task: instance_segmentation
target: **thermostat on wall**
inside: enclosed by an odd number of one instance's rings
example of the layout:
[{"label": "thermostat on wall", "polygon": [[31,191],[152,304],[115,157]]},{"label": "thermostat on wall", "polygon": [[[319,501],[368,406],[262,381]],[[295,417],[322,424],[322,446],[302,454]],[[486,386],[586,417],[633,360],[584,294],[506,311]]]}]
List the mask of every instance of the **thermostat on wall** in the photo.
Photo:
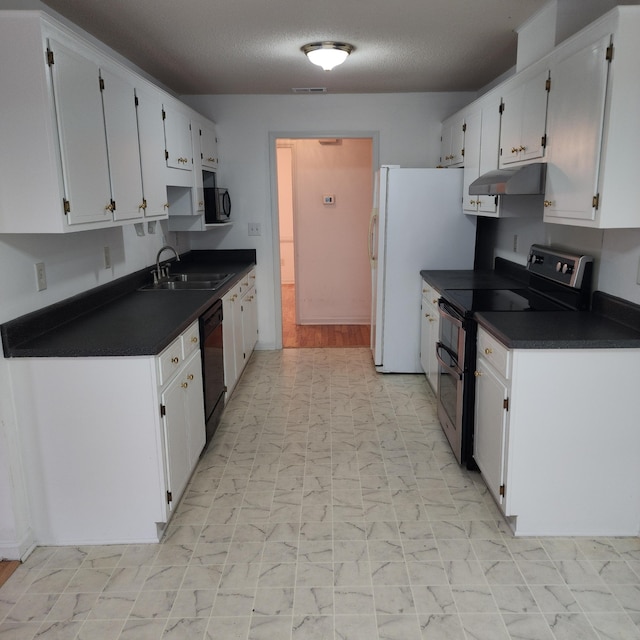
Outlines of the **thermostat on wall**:
[{"label": "thermostat on wall", "polygon": [[327,194],[329,195],[323,195],[323,204],[326,205],[330,205],[335,204],[335,196],[331,194]]}]

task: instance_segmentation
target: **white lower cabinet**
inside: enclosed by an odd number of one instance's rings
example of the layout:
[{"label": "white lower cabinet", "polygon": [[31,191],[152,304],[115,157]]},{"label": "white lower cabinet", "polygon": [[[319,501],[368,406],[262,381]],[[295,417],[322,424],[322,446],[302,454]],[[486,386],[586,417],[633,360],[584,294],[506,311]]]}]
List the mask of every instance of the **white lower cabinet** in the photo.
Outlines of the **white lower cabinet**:
[{"label": "white lower cabinet", "polygon": [[440,294],[435,288],[423,281],[422,295],[421,318],[420,361],[428,381],[434,392],[437,393],[438,371],[438,363],[436,357],[436,344],[439,339],[439,322],[438,301]]},{"label": "white lower cabinet", "polygon": [[227,398],[230,396],[240,376],[254,349],[257,339],[257,303],[255,283],[255,269],[253,269],[222,298],[223,306],[223,345],[225,382]]},{"label": "white lower cabinet", "polygon": [[204,407],[198,325],[197,321],[158,356],[75,358],[33,358],[12,360],[10,364],[15,392],[29,503],[31,507],[35,540],[41,545],[141,543],[158,541],[186,485],[205,443]]},{"label": "white lower cabinet", "polygon": [[640,409],[637,381],[640,377],[640,349],[508,349],[481,326],[478,332],[478,356],[476,366],[476,389],[474,458],[492,495],[516,535],[565,536],[637,536],[640,532],[640,466],[636,463],[640,449],[640,432],[636,424]]},{"label": "white lower cabinet", "polygon": [[203,388],[202,383],[202,373],[200,351],[193,353],[161,392],[161,414],[163,418],[163,425],[168,489],[167,502],[171,507],[179,500],[205,443],[204,411],[202,399]]}]

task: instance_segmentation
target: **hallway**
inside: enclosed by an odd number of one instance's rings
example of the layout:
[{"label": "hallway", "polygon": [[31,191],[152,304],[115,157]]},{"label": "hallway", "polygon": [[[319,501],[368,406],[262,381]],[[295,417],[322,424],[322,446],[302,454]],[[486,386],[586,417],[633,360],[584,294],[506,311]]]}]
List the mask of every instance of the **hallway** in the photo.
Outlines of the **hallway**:
[{"label": "hallway", "polygon": [[370,325],[295,325],[295,284],[285,284],[281,286],[282,297],[283,348],[315,348],[338,347],[368,347],[370,343]]}]

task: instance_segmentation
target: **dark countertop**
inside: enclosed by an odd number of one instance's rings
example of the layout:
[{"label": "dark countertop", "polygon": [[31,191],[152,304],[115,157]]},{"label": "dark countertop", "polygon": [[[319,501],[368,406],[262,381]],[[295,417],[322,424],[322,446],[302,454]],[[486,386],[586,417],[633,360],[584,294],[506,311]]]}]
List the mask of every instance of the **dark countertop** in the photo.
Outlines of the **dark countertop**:
[{"label": "dark countertop", "polygon": [[234,277],[217,290],[164,290],[138,291],[139,287],[150,281],[149,267],[113,282],[13,320],[1,326],[5,357],[55,357],[142,356],[157,355],[206,310],[238,282],[255,264],[255,251],[245,251],[193,251],[181,257],[180,264],[172,264],[172,272],[215,272],[235,273]]},{"label": "dark countertop", "polygon": [[419,272],[424,280],[430,284],[441,293],[445,290],[450,289],[503,289],[522,288],[522,282],[504,274],[493,271],[451,270],[424,270]]},{"label": "dark countertop", "polygon": [[[640,348],[640,306],[597,290],[593,295],[592,311],[526,311],[476,312],[473,317],[506,346],[513,349],[567,349]],[[526,286],[526,270],[505,260],[499,263],[499,257],[496,261],[496,271],[446,270],[427,270],[419,272],[423,279],[444,295],[447,290],[464,289],[512,289]]]},{"label": "dark countertop", "polygon": [[527,286],[529,278],[528,272],[525,267],[502,258],[496,257],[494,270],[426,270],[420,271],[421,277],[440,292],[449,289],[519,289]]},{"label": "dark countertop", "polygon": [[484,327],[509,349],[587,349],[640,348],[640,331],[590,311],[543,311],[537,312],[517,311],[515,312],[478,312],[474,316],[480,326]]}]

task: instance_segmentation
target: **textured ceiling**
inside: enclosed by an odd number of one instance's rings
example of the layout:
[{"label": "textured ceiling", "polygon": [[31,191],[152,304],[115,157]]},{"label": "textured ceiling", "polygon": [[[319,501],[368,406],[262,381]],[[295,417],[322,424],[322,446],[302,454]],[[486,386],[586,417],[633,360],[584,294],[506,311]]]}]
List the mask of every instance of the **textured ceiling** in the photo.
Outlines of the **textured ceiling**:
[{"label": "textured ceiling", "polygon": [[[290,94],[292,87],[325,87],[332,93],[355,93],[478,90],[516,63],[517,28],[546,4],[545,0],[140,0],[42,0],[47,5],[113,48],[178,94]],[[327,73],[308,62],[299,49],[303,44],[321,40],[335,40],[351,43],[357,48],[343,65]]]}]

